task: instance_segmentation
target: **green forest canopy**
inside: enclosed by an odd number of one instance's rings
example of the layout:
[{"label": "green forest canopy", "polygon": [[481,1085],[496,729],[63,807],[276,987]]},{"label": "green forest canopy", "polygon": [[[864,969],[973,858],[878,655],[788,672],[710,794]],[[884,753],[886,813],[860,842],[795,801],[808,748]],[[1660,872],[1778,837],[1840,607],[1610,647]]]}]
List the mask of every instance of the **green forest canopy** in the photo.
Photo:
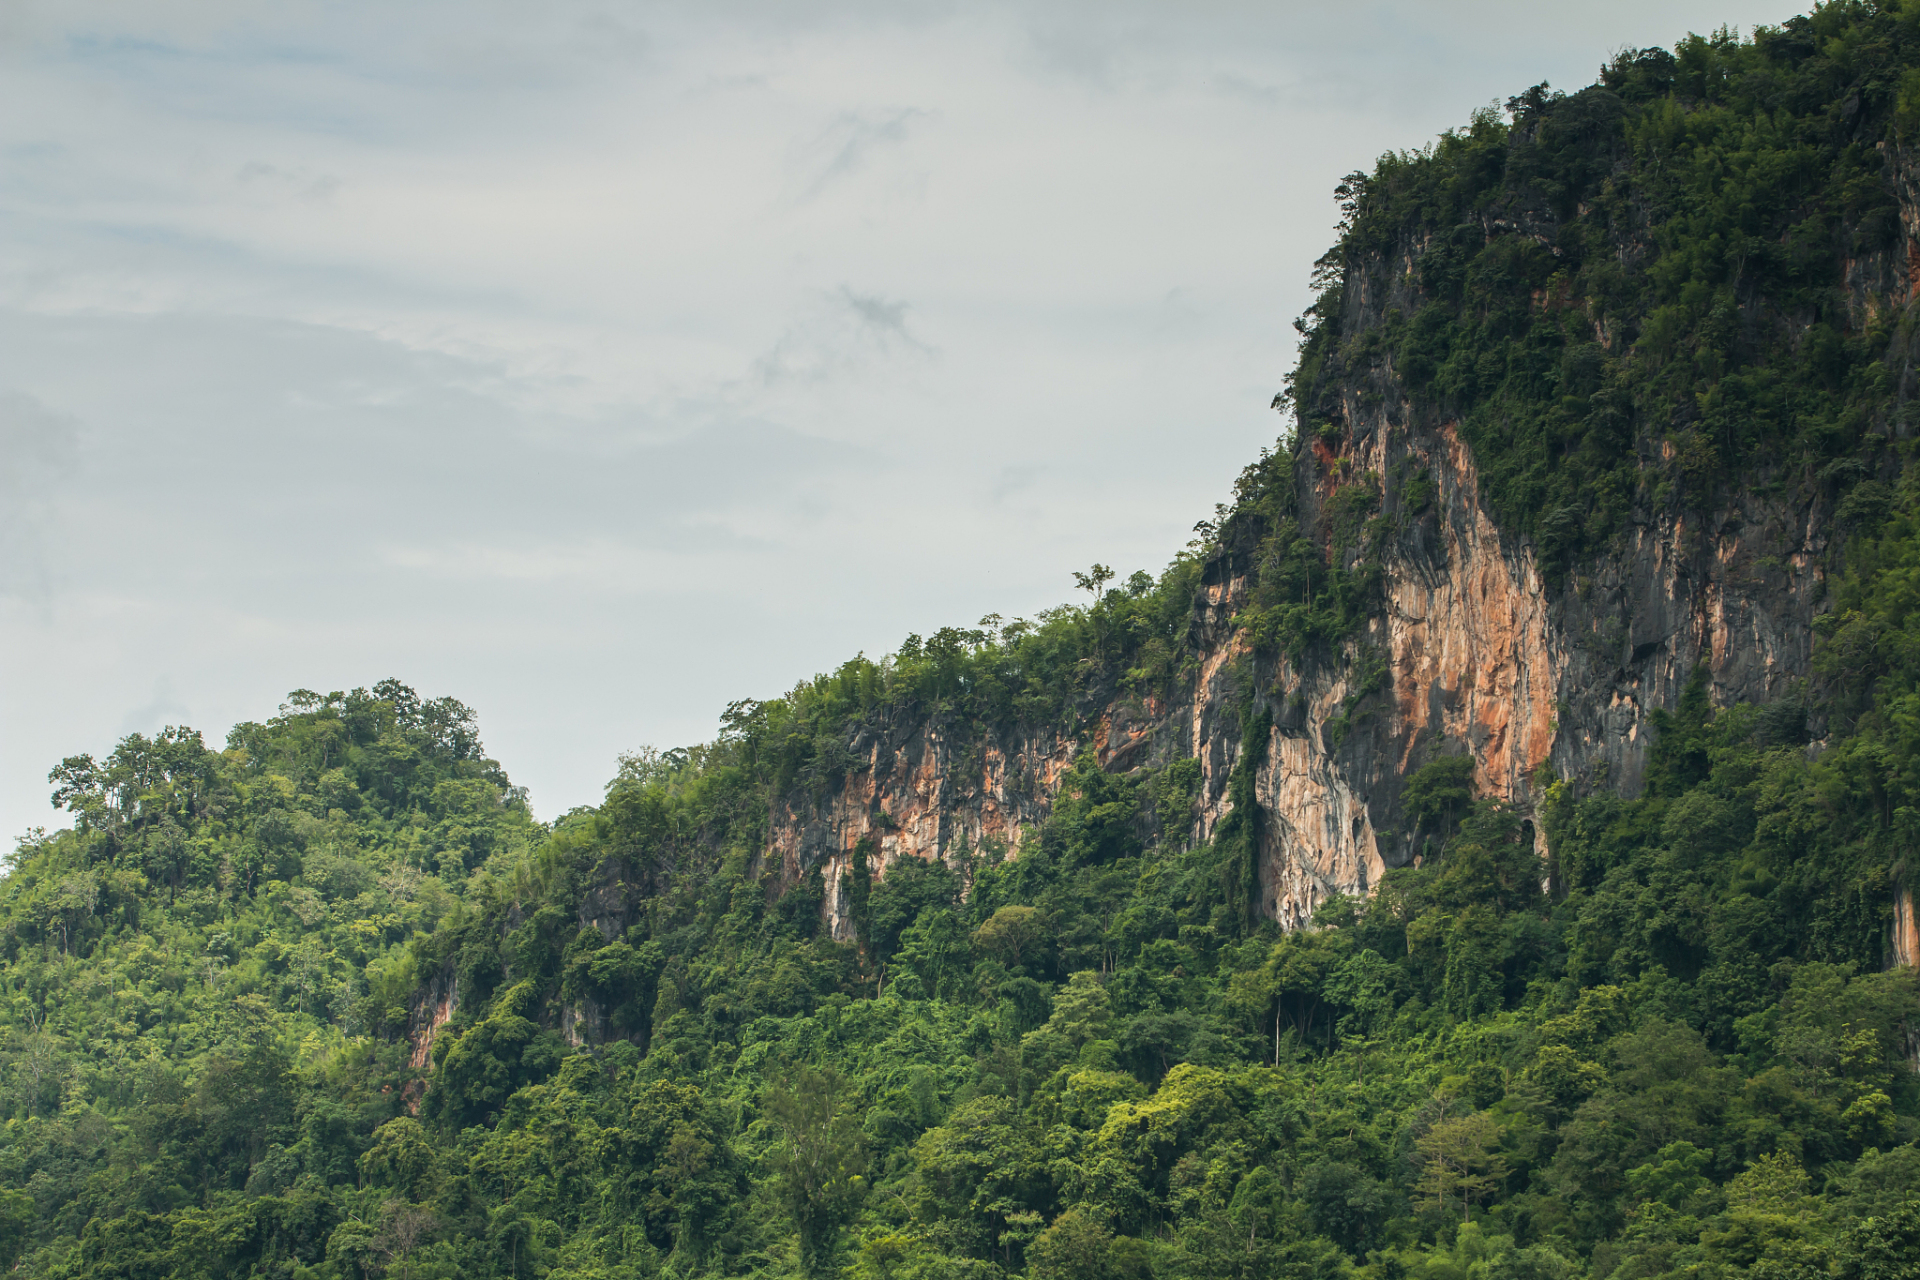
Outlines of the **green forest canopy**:
[{"label": "green forest canopy", "polygon": [[[1920,486],[1903,399],[1906,312],[1855,321],[1837,275],[1847,257],[1893,241],[1881,157],[1920,116],[1920,25],[1902,7],[1839,3],[1776,28],[1621,55],[1581,94],[1534,93],[1356,181],[1293,388],[1305,444],[1328,381],[1390,352],[1412,385],[1460,412],[1496,516],[1570,571],[1608,548],[1632,503],[1708,503],[1717,489],[1790,472],[1829,492],[1845,532],[1812,684],[1782,704],[1711,708],[1700,678],[1659,728],[1644,795],[1548,793],[1551,893],[1515,812],[1464,793],[1443,764],[1409,786],[1445,835],[1445,855],[1322,910],[1318,929],[1284,935],[1247,912],[1250,840],[1234,825],[1189,848],[1192,762],[1120,777],[1079,759],[1037,841],[898,863],[856,895],[854,944],[824,935],[818,873],[785,891],[755,872],[773,797],[831,786],[848,767],[849,728],[890,714],[938,717],[964,743],[1011,724],[1075,731],[1110,697],[1164,691],[1181,675],[1194,589],[1214,544],[1255,545],[1260,583],[1241,622],[1269,655],[1322,653],[1367,613],[1380,570],[1359,502],[1330,565],[1297,527],[1289,446],[1250,466],[1222,516],[1158,579],[1142,573],[1034,621],[949,629],[728,713],[713,744],[627,758],[601,804],[542,825],[482,747],[471,710],[391,681],[341,694],[303,692],[214,748],[185,728],[63,761],[52,777],[73,829],[23,838],[0,890],[0,1258],[44,1277],[845,1275],[850,1280],[1101,1280],[1350,1275],[1386,1280],[1920,1275],[1920,998],[1912,970],[1884,968],[1889,906],[1915,844]],[[1420,293],[1376,327],[1342,333],[1340,291],[1352,273],[1417,242]],[[1545,258],[1510,238],[1456,235],[1471,213],[1518,211],[1563,228]],[[582,926],[611,868],[650,890],[624,929]],[[459,1000],[419,1067],[407,1032],[453,991]],[[1652,231],[1627,264],[1600,250],[1641,217]],[[1677,440],[1670,460],[1643,464],[1621,441]],[[600,1030],[576,1044],[565,1011],[592,1009]],[[1810,715],[1831,726],[1822,751],[1807,750]],[[1586,308],[1520,305],[1540,289]]]}]

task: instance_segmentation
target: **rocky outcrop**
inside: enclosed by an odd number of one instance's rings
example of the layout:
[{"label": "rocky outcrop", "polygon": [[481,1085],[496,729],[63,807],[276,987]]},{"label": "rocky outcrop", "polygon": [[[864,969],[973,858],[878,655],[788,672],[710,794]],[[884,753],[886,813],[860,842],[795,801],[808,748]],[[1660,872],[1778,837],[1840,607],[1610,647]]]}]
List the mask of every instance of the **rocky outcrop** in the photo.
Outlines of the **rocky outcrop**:
[{"label": "rocky outcrop", "polygon": [[411,1007],[407,1035],[411,1051],[409,1064],[415,1071],[427,1069],[434,1036],[458,1012],[460,1002],[458,976],[450,970],[437,974],[419,993]]},{"label": "rocky outcrop", "polygon": [[1920,922],[1916,922],[1913,899],[1910,888],[1903,884],[1896,888],[1894,899],[1894,911],[1889,952],[1892,964],[1909,968],[1920,967]]},{"label": "rocky outcrop", "polygon": [[1576,579],[1555,610],[1566,657],[1559,689],[1564,721],[1559,727],[1552,759],[1560,773],[1595,784],[1609,781],[1629,794],[1639,791],[1646,761],[1648,716],[1655,707],[1671,708],[1697,665],[1705,664],[1716,705],[1775,701],[1810,673],[1814,616],[1824,595],[1824,536],[1816,499],[1800,503],[1742,494],[1710,514],[1664,513],[1638,519],[1625,552]]},{"label": "rocky outcrop", "polygon": [[431,1050],[436,1035],[458,1012],[460,1003],[458,975],[450,970],[442,970],[416,992],[410,1004],[406,1035],[410,1049],[409,1068],[416,1074],[403,1086],[403,1100],[410,1113],[417,1115],[426,1089],[425,1075],[431,1070]]},{"label": "rocky outcrop", "polygon": [[[1346,493],[1359,489],[1381,535],[1370,550],[1383,572],[1376,610],[1352,636],[1297,663],[1254,650],[1233,617],[1251,601],[1257,531],[1238,523],[1210,561],[1189,634],[1191,682],[1153,705],[1115,697],[1090,740],[1105,768],[1126,770],[1194,758],[1203,778],[1188,830],[1161,834],[1204,841],[1228,811],[1228,779],[1242,750],[1241,707],[1265,710],[1272,727],[1252,789],[1260,814],[1260,908],[1285,926],[1303,925],[1331,894],[1366,894],[1384,871],[1424,856],[1430,840],[1401,811],[1405,778],[1437,754],[1471,755],[1476,789],[1532,813],[1547,782],[1637,795],[1645,782],[1654,712],[1673,708],[1696,671],[1704,671],[1716,706],[1790,699],[1811,673],[1814,618],[1823,606],[1837,486],[1791,462],[1763,463],[1739,485],[1676,497],[1657,484],[1639,495],[1608,550],[1546,577],[1531,545],[1499,527],[1483,500],[1475,459],[1454,422],[1407,389],[1387,344],[1363,338],[1421,310],[1417,263],[1426,244],[1415,237],[1379,259],[1348,261],[1340,291],[1339,349],[1298,403],[1294,510],[1331,562],[1343,555],[1334,533]],[[961,761],[935,724],[898,724],[854,748],[855,763],[839,793],[777,806],[768,854],[790,876],[818,864],[827,871],[827,914],[841,936],[851,928],[838,884],[860,839],[872,840],[876,875],[898,856],[952,856],[957,848],[1017,851],[1051,810],[1052,789],[1080,745],[1052,734],[1006,738]],[[1862,327],[1920,299],[1920,156],[1881,144],[1889,188],[1899,205],[1898,230],[1841,263],[1842,292]],[[1558,228],[1544,207],[1485,211],[1481,233],[1529,239],[1553,252]],[[1674,424],[1646,424],[1633,445],[1647,471],[1671,472]],[[1913,395],[1920,342],[1895,330],[1886,364]],[[1905,897],[1891,949],[1909,962],[1920,957],[1920,935]],[[1648,228],[1622,228],[1616,256],[1629,266],[1651,250]],[[1533,298],[1536,307],[1578,307],[1578,301],[1547,290]],[[1595,319],[1593,341],[1615,351],[1618,337]]]},{"label": "rocky outcrop", "polygon": [[[966,873],[973,857],[1015,857],[1049,814],[1058,784],[1083,744],[1081,738],[1046,732],[971,742],[957,741],[940,721],[908,719],[866,729],[851,747],[860,752],[842,784],[820,799],[790,798],[776,816],[765,864],[789,884],[818,866],[826,892],[823,909],[835,937],[850,938],[853,930],[848,894],[857,848],[865,842],[876,878],[901,857],[944,858]],[[1160,737],[1170,717],[1154,705],[1119,701],[1108,710],[1087,741],[1104,767],[1122,769],[1138,765]]]},{"label": "rocky outcrop", "polygon": [[[1240,705],[1267,709],[1273,726],[1253,787],[1260,810],[1260,909],[1289,928],[1304,925],[1331,895],[1368,893],[1385,870],[1421,858],[1427,839],[1401,813],[1401,789],[1417,766],[1444,752],[1471,755],[1477,790],[1531,812],[1546,778],[1637,793],[1647,764],[1652,711],[1673,708],[1698,663],[1707,666],[1716,703],[1771,700],[1807,674],[1822,571],[1821,513],[1783,498],[1737,495],[1711,513],[1641,511],[1616,553],[1551,587],[1528,546],[1506,538],[1484,510],[1474,460],[1451,422],[1419,426],[1419,406],[1391,394],[1391,372],[1346,394],[1338,440],[1298,451],[1299,508],[1317,528],[1342,487],[1369,483],[1395,531],[1378,551],[1385,571],[1377,612],[1337,650],[1296,663],[1255,651],[1233,617],[1248,601],[1252,571],[1250,537],[1213,555],[1190,629],[1192,683],[1161,704],[1115,698],[1087,742],[1109,770],[1155,767],[1187,756],[1199,762],[1202,783],[1188,830],[1162,834],[1204,841],[1229,809],[1227,781],[1242,749]],[[1016,856],[1051,810],[1054,788],[1081,744],[1057,734],[1009,736],[959,751],[938,722],[906,722],[863,728],[843,783],[820,799],[793,798],[776,812],[767,857],[790,880],[819,865],[826,876],[826,915],[838,937],[853,931],[844,891],[858,843],[868,840],[876,877],[898,857]],[[1385,660],[1389,688],[1356,699],[1369,656]]]}]

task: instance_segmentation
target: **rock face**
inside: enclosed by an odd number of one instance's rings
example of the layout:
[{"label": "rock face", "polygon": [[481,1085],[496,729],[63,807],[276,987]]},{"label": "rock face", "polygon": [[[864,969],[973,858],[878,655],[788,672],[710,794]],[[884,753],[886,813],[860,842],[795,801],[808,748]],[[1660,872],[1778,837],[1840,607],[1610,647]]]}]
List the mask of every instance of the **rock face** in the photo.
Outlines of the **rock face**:
[{"label": "rock face", "polygon": [[[1338,371],[1314,402],[1330,425],[1294,449],[1295,510],[1331,559],[1336,494],[1362,484],[1389,531],[1375,553],[1384,575],[1373,615],[1335,651],[1294,663],[1254,650],[1233,616],[1249,602],[1258,530],[1243,526],[1211,557],[1189,630],[1191,683],[1161,703],[1114,699],[1088,742],[1106,769],[1121,771],[1192,757],[1202,772],[1189,830],[1162,836],[1204,841],[1229,809],[1227,780],[1243,748],[1240,706],[1268,712],[1272,731],[1254,781],[1260,844],[1260,910],[1289,928],[1303,925],[1330,895],[1368,893],[1384,871],[1421,857],[1427,839],[1402,813],[1401,793],[1411,772],[1440,754],[1470,754],[1476,790],[1531,812],[1546,780],[1638,793],[1647,767],[1652,712],[1674,707],[1697,666],[1704,665],[1716,705],[1776,699],[1809,673],[1813,619],[1822,598],[1827,513],[1818,486],[1758,485],[1723,497],[1712,509],[1640,508],[1610,553],[1548,584],[1530,547],[1502,534],[1484,507],[1474,460],[1456,428],[1408,395],[1385,356],[1370,365]],[[837,937],[852,935],[842,884],[861,840],[869,840],[875,876],[899,856],[944,857],[989,847],[1015,857],[1050,811],[1054,788],[1080,745],[1048,733],[993,741],[962,770],[938,723],[878,725],[849,745],[854,764],[838,792],[777,805],[766,858],[790,880],[819,865],[826,880],[825,912]],[[1341,331],[1360,332],[1394,309],[1415,310],[1409,249],[1403,262],[1349,266]],[[1854,273],[1899,291],[1911,291],[1904,258]],[[1863,310],[1880,291],[1862,288]]]},{"label": "rock face", "polygon": [[[1742,498],[1708,518],[1646,515],[1618,554],[1558,587],[1547,587],[1528,547],[1507,542],[1482,508],[1474,463],[1452,423],[1413,427],[1413,405],[1366,399],[1355,391],[1338,444],[1303,451],[1297,472],[1302,512],[1322,513],[1345,476],[1382,477],[1382,511],[1408,516],[1383,551],[1384,585],[1376,614],[1337,654],[1297,665],[1253,651],[1232,616],[1248,600],[1251,547],[1225,546],[1210,560],[1191,624],[1192,683],[1164,705],[1116,699],[1087,743],[1109,771],[1195,758],[1202,776],[1189,831],[1162,835],[1204,841],[1228,810],[1227,781],[1243,747],[1239,709],[1248,683],[1273,724],[1253,792],[1260,809],[1260,909],[1287,927],[1302,926],[1332,894],[1367,894],[1384,871],[1419,857],[1421,836],[1400,812],[1404,778],[1438,753],[1471,754],[1477,790],[1531,810],[1543,776],[1637,792],[1646,766],[1651,711],[1673,708],[1698,662],[1707,664],[1716,703],[1768,700],[1807,674],[1821,570],[1817,514],[1776,500]],[[776,812],[767,857],[791,881],[818,864],[825,876],[827,918],[840,938],[853,932],[844,886],[859,841],[869,840],[876,875],[899,856],[947,857],[982,848],[1015,856],[1050,812],[1054,789],[1080,744],[1052,734],[989,742],[980,767],[960,771],[937,723],[883,725],[852,744],[855,763],[842,786],[821,800],[791,799]],[[1348,706],[1367,648],[1384,655],[1392,688]],[[1420,511],[1406,510],[1409,484],[1395,477],[1420,477]],[[1336,741],[1329,728],[1345,710],[1350,728]]]},{"label": "rock face", "polygon": [[[416,1073],[431,1070],[431,1049],[436,1035],[457,1013],[459,1006],[458,976],[450,972],[443,972],[435,975],[415,996],[411,1003],[406,1035],[410,1049],[409,1065]],[[403,1097],[410,1114],[417,1115],[425,1092],[425,1081],[417,1077],[406,1084]]]},{"label": "rock face", "polygon": [[437,973],[411,1007],[407,1037],[412,1050],[409,1065],[416,1070],[427,1068],[432,1041],[439,1029],[452,1019],[459,1006],[458,978],[454,973]]},{"label": "rock face", "polygon": [[1894,921],[1892,931],[1892,957],[1895,964],[1909,968],[1920,966],[1920,926],[1916,922],[1911,891],[1904,885],[1896,889],[1894,900]]},{"label": "rock face", "polygon": [[[943,857],[988,847],[1015,856],[1051,810],[1054,788],[1082,745],[1115,772],[1195,759],[1202,779],[1186,831],[1160,831],[1163,838],[1205,841],[1229,810],[1228,781],[1243,749],[1241,707],[1265,712],[1271,728],[1252,788],[1258,814],[1260,910],[1288,927],[1302,926],[1331,894],[1366,894],[1384,871],[1423,856],[1429,839],[1402,811],[1405,779],[1439,754],[1470,755],[1476,790],[1532,813],[1546,783],[1638,794],[1645,781],[1654,711],[1673,709],[1695,672],[1704,670],[1715,705],[1776,702],[1810,675],[1814,618],[1822,608],[1833,518],[1829,488],[1803,473],[1764,468],[1702,503],[1643,496],[1607,552],[1547,581],[1532,547],[1500,530],[1484,504],[1475,460],[1453,421],[1408,391],[1386,343],[1362,340],[1424,306],[1416,264],[1426,244],[1407,238],[1392,253],[1347,261],[1340,290],[1339,351],[1297,403],[1291,509],[1329,562],[1354,558],[1336,536],[1345,492],[1361,488],[1383,534],[1369,550],[1382,573],[1371,616],[1332,651],[1292,661],[1256,649],[1234,617],[1252,601],[1260,529],[1237,521],[1210,560],[1188,633],[1190,682],[1157,703],[1114,698],[1085,744],[1044,733],[998,739],[962,763],[934,723],[887,723],[849,746],[855,764],[838,793],[777,804],[766,856],[789,880],[818,865],[826,875],[826,914],[837,937],[852,933],[841,884],[861,840],[870,840],[875,875],[900,856]],[[1882,146],[1889,184],[1899,204],[1899,233],[1882,249],[1846,260],[1841,273],[1855,324],[1863,325],[1920,295],[1920,157]],[[1484,235],[1528,238],[1550,248],[1559,229],[1541,208],[1484,212]],[[1671,461],[1663,425],[1634,445],[1647,467]],[[1920,340],[1900,335],[1887,363],[1911,380]],[[1615,246],[1623,264],[1644,255],[1652,243],[1644,226]],[[1895,944],[1905,958],[1920,950],[1908,905]],[[1612,351],[1617,339],[1596,320],[1592,340]],[[1566,297],[1538,297],[1538,306],[1570,306]],[[1537,821],[1535,843],[1551,865]]]}]

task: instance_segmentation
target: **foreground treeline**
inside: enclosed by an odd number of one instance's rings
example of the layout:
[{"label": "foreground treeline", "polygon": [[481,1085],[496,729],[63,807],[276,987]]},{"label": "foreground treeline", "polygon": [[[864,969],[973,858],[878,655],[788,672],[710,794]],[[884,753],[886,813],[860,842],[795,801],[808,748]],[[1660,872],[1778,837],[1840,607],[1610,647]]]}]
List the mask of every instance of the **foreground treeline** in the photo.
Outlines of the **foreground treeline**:
[{"label": "foreground treeline", "polygon": [[[906,861],[856,896],[857,944],[823,935],[817,877],[776,898],[751,866],[767,810],[750,740],[726,737],[693,760],[633,757],[602,806],[540,829],[475,742],[465,709],[386,683],[370,693],[295,700],[215,753],[189,733],[130,739],[103,763],[67,761],[60,782],[84,829],[24,843],[2,900],[8,1009],[0,1244],[37,1274],[81,1276],[616,1276],[846,1273],[854,1277],[1434,1276],[1891,1275],[1874,1258],[1920,1258],[1920,1087],[1914,1074],[1915,974],[1879,968],[1888,866],[1873,859],[1873,796],[1852,791],[1837,751],[1810,762],[1790,716],[1689,700],[1662,735],[1647,797],[1553,801],[1560,890],[1550,896],[1514,814],[1471,798],[1457,770],[1430,766],[1415,791],[1450,837],[1438,864],[1391,873],[1371,900],[1330,905],[1319,931],[1286,935],[1248,919],[1233,839],[1194,849],[1142,844],[1143,811],[1180,800],[1177,768],[1117,779],[1082,759],[1041,839],[1015,860],[963,849],[947,864]],[[435,1040],[423,1097],[403,1033],[418,986],[452,978],[461,1002]],[[631,880],[661,877],[624,931],[588,927],[611,860]],[[593,1009],[611,1036],[577,1048],[560,1032],[562,1008]],[[1885,537],[1912,550],[1914,526],[1898,517]]]},{"label": "foreground treeline", "polygon": [[[1082,760],[1040,840],[1015,860],[963,849],[947,864],[906,861],[856,895],[857,944],[822,934],[818,877],[776,898],[751,867],[767,808],[749,740],[727,737],[692,760],[634,757],[602,807],[540,829],[474,742],[464,710],[386,683],[375,692],[297,701],[215,753],[188,734],[129,740],[103,764],[68,761],[62,784],[85,829],[25,843],[2,900],[8,1008],[0,1243],[36,1274],[81,1276],[606,1276],[790,1274],[890,1277],[1409,1276],[1910,1275],[1872,1260],[1920,1257],[1920,1090],[1911,1064],[1920,1009],[1912,971],[1879,968],[1888,864],[1873,857],[1873,796],[1853,792],[1835,751],[1813,761],[1778,711],[1686,705],[1662,735],[1648,797],[1555,798],[1551,823],[1562,885],[1550,896],[1514,814],[1470,797],[1457,770],[1430,767],[1415,791],[1450,837],[1438,864],[1391,873],[1370,901],[1333,903],[1319,931],[1286,935],[1248,919],[1234,839],[1194,849],[1142,844],[1143,812],[1180,799],[1178,769],[1117,779]],[[424,1096],[404,1038],[410,1000],[453,979],[460,1008],[435,1039]],[[612,866],[659,883],[624,930],[589,927]],[[609,1038],[576,1047],[560,1032],[563,1008],[594,1010]]]},{"label": "foreground treeline", "polygon": [[[1893,905],[1920,835],[1920,467],[1911,466],[1904,312],[1853,322],[1842,267],[1896,238],[1881,162],[1920,121],[1920,25],[1899,7],[1842,4],[1768,32],[1624,55],[1583,94],[1529,93],[1423,155],[1391,157],[1357,183],[1295,385],[1302,438],[1248,469],[1231,505],[1160,578],[1086,573],[1086,605],[938,632],[764,702],[735,704],[710,745],[625,758],[601,805],[542,825],[481,746],[470,710],[390,681],[344,694],[301,693],[217,746],[184,729],[62,762],[52,781],[74,829],[24,838],[0,890],[0,1261],[41,1277],[466,1277],[843,1276],[850,1280],[1132,1280],[1352,1276],[1373,1280],[1653,1280],[1657,1277],[1883,1280],[1920,1275],[1920,996],[1913,971],[1888,967]],[[1459,743],[1410,778],[1404,802],[1431,855],[1289,936],[1253,915],[1258,819],[1250,798],[1279,664],[1339,660],[1377,595],[1390,520],[1420,517],[1415,497],[1385,512],[1361,476],[1304,532],[1293,477],[1334,423],[1315,417],[1325,379],[1391,357],[1420,391],[1457,408],[1502,524],[1526,533],[1565,586],[1647,506],[1701,504],[1766,465],[1833,516],[1832,597],[1807,685],[1769,706],[1712,708],[1703,675],[1663,718],[1642,795],[1553,787],[1538,813],[1554,857],[1543,869],[1523,817],[1475,794]],[[1074,733],[1113,698],[1161,694],[1183,675],[1195,589],[1215,553],[1252,566],[1235,813],[1190,848],[1194,761],[1110,776],[1085,755],[1017,859],[990,845],[849,876],[853,941],[824,930],[819,876],[781,885],[758,863],[775,801],[837,780],[863,722],[930,716],[959,744],[1014,725]],[[1427,230],[1502,213],[1575,227],[1561,238],[1425,235],[1418,307],[1375,330],[1341,333],[1343,270]],[[1384,686],[1359,678],[1330,746]],[[1652,228],[1628,258],[1602,250],[1633,227]],[[411,1037],[448,1011],[421,1066]]]}]

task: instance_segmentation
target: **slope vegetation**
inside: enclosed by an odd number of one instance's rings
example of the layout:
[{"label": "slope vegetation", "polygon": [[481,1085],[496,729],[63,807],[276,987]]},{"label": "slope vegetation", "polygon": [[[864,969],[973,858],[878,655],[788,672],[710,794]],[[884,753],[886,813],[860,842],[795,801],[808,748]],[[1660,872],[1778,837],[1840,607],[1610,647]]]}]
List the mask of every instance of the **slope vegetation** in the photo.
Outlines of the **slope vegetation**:
[{"label": "slope vegetation", "polygon": [[[939,632],[727,713],[713,743],[625,757],[601,804],[542,825],[480,745],[471,711],[392,681],[342,694],[301,693],[215,750],[184,729],[62,762],[52,777],[74,829],[24,838],[0,890],[0,1260],[44,1277],[845,1276],[850,1280],[1117,1280],[1359,1276],[1371,1280],[1913,1276],[1920,1265],[1920,1006],[1909,878],[1920,818],[1920,471],[1913,458],[1907,139],[1920,124],[1920,10],[1842,2],[1769,30],[1623,54],[1579,94],[1533,89],[1434,145],[1354,176],[1290,393],[1295,425],[1162,576],[1086,573],[1087,604]],[[1436,735],[1382,751],[1398,678],[1381,647],[1417,545],[1465,492],[1564,613],[1595,622],[1620,568],[1742,512],[1789,512],[1800,532],[1755,534],[1747,593],[1817,609],[1807,660],[1747,699],[1726,675],[1754,635],[1712,643],[1596,633],[1581,662],[1608,669],[1604,694],[1562,684],[1559,721],[1596,725],[1636,663],[1665,661],[1678,675],[1637,685],[1648,734],[1490,772],[1486,742]],[[1298,744],[1381,777],[1375,875],[1282,928],[1265,894],[1276,856],[1271,754]],[[879,744],[923,742],[1022,818],[907,842],[879,792],[819,848],[784,832],[833,807]],[[1209,691],[1206,758],[1170,737],[1129,755],[1121,712],[1164,718],[1199,678]],[[1420,470],[1412,444],[1458,439],[1480,478],[1471,492]],[[994,774],[1018,742],[1052,764],[1020,780]],[[1473,567],[1428,555],[1429,587]]]}]

